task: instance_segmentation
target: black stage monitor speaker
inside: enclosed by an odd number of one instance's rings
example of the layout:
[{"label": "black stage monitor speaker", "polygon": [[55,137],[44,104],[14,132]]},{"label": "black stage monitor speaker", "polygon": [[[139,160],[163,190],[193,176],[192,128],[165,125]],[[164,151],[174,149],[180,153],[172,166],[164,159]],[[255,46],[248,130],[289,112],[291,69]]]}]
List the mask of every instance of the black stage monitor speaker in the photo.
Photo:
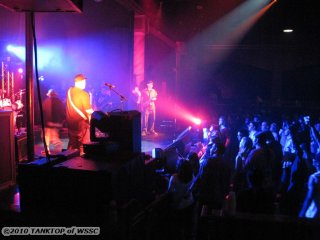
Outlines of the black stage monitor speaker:
[{"label": "black stage monitor speaker", "polygon": [[68,220],[68,216],[72,216],[72,225],[75,220],[74,216],[83,216],[90,221],[94,221],[94,217],[90,219],[89,215],[93,217],[103,213],[104,208],[108,203],[112,195],[111,184],[111,177],[110,164],[103,162],[98,162],[80,157],[75,157],[68,160],[62,161],[58,158],[52,159],[53,164],[48,164],[46,158],[27,163],[19,163],[18,168],[19,172],[18,177],[20,196],[20,206],[22,213],[31,214],[39,213],[47,215],[52,219],[53,216],[63,216],[65,219],[57,218],[61,221]]},{"label": "black stage monitor speaker", "polygon": [[[90,126],[90,138],[92,142],[99,141],[109,141],[114,142],[119,144],[119,150],[137,153],[141,153],[141,113],[137,111],[133,110],[131,111],[111,112],[107,114],[100,111],[95,111],[92,115]],[[101,132],[102,137],[96,134],[96,128]]]},{"label": "black stage monitor speaker", "polygon": [[16,180],[16,172],[15,151],[14,127],[13,120],[13,111],[8,111],[0,110],[0,167],[0,190],[8,187],[15,184]]}]

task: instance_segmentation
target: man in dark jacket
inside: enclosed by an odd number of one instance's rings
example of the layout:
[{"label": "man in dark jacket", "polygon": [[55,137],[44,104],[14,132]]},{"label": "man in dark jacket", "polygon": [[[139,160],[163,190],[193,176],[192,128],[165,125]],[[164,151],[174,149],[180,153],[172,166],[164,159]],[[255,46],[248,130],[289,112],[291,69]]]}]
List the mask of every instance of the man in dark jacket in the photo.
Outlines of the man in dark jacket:
[{"label": "man in dark jacket", "polygon": [[45,138],[48,152],[52,154],[56,154],[62,151],[63,145],[59,134],[65,120],[65,108],[63,103],[58,97],[57,93],[53,89],[49,89],[47,94],[47,98],[44,100],[42,105],[43,109],[45,128]]}]

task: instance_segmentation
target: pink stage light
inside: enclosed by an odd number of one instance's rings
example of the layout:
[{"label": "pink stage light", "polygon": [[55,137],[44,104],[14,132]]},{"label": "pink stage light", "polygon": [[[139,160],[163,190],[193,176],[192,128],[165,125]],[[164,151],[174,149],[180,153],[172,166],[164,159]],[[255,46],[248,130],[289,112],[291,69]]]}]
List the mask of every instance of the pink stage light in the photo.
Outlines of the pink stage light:
[{"label": "pink stage light", "polygon": [[202,119],[196,118],[195,117],[194,122],[196,125],[200,125],[202,121],[200,120]]},{"label": "pink stage light", "polygon": [[157,107],[159,111],[166,115],[176,119],[181,122],[186,122],[184,123],[190,124],[191,123],[195,125],[199,125],[202,124],[203,120],[203,114],[199,113],[199,109],[195,109],[192,107],[187,107],[182,104],[177,103],[175,99],[169,98],[161,98],[157,103]]}]

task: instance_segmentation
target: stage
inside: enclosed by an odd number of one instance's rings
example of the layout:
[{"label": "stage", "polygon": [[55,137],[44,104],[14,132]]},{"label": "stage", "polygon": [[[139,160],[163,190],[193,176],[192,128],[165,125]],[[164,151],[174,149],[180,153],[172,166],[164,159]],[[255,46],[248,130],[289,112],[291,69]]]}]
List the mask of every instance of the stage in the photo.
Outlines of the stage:
[{"label": "stage", "polygon": [[[158,148],[164,149],[168,146],[173,143],[175,139],[174,137],[175,135],[171,132],[158,132],[158,135],[148,135],[141,138],[141,152],[151,156],[153,149]],[[0,212],[6,212],[19,213],[20,210],[19,187],[20,186],[16,185],[0,192]],[[35,138],[35,160],[42,158],[45,156],[43,144],[40,131],[36,127]],[[68,141],[67,132],[63,129],[61,135],[61,139],[63,143],[63,148],[67,150]],[[26,143],[24,143],[19,147],[26,147]],[[26,149],[21,151],[25,154]]]},{"label": "stage", "polygon": [[[158,132],[158,135],[149,135],[142,137],[141,138],[141,152],[148,154],[151,154],[153,148],[158,148],[164,149],[165,148],[174,142],[175,138],[174,134],[169,132]],[[39,132],[35,134],[35,140],[36,138],[35,145],[35,157],[43,157],[44,155],[44,149],[42,140],[40,136],[40,132]],[[66,149],[68,144],[68,139],[66,130],[62,130],[61,139],[63,143],[63,148]]]}]

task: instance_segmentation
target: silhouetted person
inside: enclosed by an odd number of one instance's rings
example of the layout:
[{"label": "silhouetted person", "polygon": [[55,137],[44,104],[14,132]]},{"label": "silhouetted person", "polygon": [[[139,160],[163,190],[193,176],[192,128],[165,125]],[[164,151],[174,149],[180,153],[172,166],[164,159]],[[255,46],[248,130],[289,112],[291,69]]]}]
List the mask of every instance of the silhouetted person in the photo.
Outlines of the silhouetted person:
[{"label": "silhouetted person", "polygon": [[252,149],[253,145],[251,138],[247,137],[243,137],[240,142],[239,145],[239,150],[237,155],[235,159],[235,163],[232,181],[235,193],[236,192],[247,187],[247,182],[246,173],[244,169],[246,160],[248,156]]},{"label": "silhouetted person", "polygon": [[200,206],[206,205],[210,209],[215,209],[219,210],[222,209],[224,200],[229,191],[229,187],[231,175],[231,170],[228,165],[223,156],[225,149],[224,145],[219,142],[213,144],[210,149],[210,157],[206,158],[201,164],[200,170],[196,180],[197,184],[194,185],[198,188],[198,198]]},{"label": "silhouetted person", "polygon": [[63,143],[60,137],[60,130],[63,126],[66,117],[65,112],[65,107],[63,103],[59,98],[55,90],[49,89],[47,93],[47,98],[43,101],[42,105],[44,118],[45,130],[45,138],[47,149],[49,154],[56,154],[61,152],[63,147]]},{"label": "silhouetted person", "polygon": [[265,179],[264,172],[259,169],[255,169],[257,170],[251,171],[248,175],[248,179],[250,187],[239,191],[236,196],[237,196],[237,211],[242,212],[254,213],[265,214],[273,214],[274,204],[274,195],[272,189],[264,186],[264,181]]},{"label": "silhouetted person", "polygon": [[172,224],[170,224],[171,232],[170,230],[172,239],[191,239],[192,229],[192,221],[194,205],[194,200],[192,192],[190,191],[190,187],[192,183],[193,177],[193,170],[191,164],[189,160],[183,159],[179,159],[177,163],[177,173],[172,175],[169,181],[168,187],[168,191],[170,195],[172,212],[171,210],[171,218]]},{"label": "silhouetted person", "polygon": [[244,168],[248,175],[252,173],[249,172],[255,171],[257,169],[263,172],[264,180],[264,186],[271,187],[273,187],[273,164],[275,160],[275,155],[273,151],[268,147],[267,142],[267,134],[264,132],[260,132],[262,133],[258,133],[254,136],[254,140],[253,142],[254,148],[249,154],[246,160]]},{"label": "silhouetted person", "polygon": [[[299,216],[300,217],[319,218],[320,216],[320,154],[317,154],[315,158],[313,160],[313,165],[315,168],[315,172],[309,176],[308,183],[308,190],[303,203]],[[309,217],[307,214],[307,210],[311,211],[310,205],[311,207],[313,203],[313,211],[309,213]]]},{"label": "silhouetted person", "polygon": [[303,201],[306,195],[307,185],[309,175],[312,173],[313,169],[311,162],[310,142],[306,143],[307,138],[301,137],[301,129],[299,125],[295,124],[295,125],[290,126],[290,133],[292,137],[294,147],[296,151],[295,157],[290,169],[287,191],[283,194],[281,202],[281,209],[282,213],[287,215],[294,216],[298,216],[302,206]]}]

